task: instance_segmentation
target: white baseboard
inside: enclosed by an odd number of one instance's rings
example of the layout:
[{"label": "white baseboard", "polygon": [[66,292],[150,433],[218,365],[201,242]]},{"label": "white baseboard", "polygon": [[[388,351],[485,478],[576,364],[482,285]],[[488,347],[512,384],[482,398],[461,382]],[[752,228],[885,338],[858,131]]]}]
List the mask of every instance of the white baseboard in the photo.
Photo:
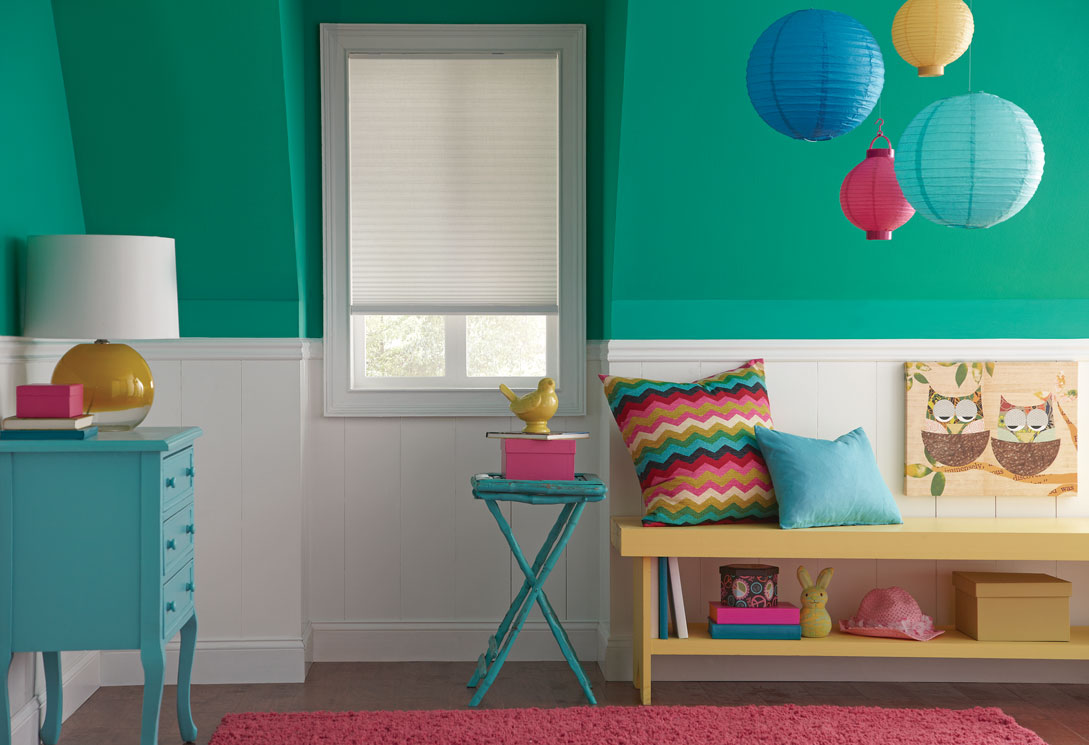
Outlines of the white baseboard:
[{"label": "white baseboard", "polygon": [[[1019,660],[906,659],[886,658],[829,658],[728,656],[655,656],[652,660],[652,681],[855,681],[878,682],[954,682],[1089,683],[1089,666],[1083,661]],[[605,654],[604,677],[610,681],[632,681],[632,645],[631,636],[611,637]]]},{"label": "white baseboard", "polygon": [[609,624],[604,622],[599,622],[597,626],[597,635],[598,639],[597,643],[598,653],[597,659],[598,665],[603,674],[607,666],[607,656],[609,645]]},{"label": "white baseboard", "polygon": [[[100,673],[100,656],[98,652],[85,652],[71,667],[62,673],[62,721],[67,719],[86,702],[99,687]],[[39,730],[44,717],[46,702],[45,691],[36,694],[11,716],[11,745],[39,745]],[[35,664],[40,666],[40,660],[35,660]]]},{"label": "white baseboard", "polygon": [[62,689],[63,707],[62,718],[66,719],[82,706],[101,685],[101,653],[94,651],[83,652],[83,654],[70,669],[64,671],[62,678]]},{"label": "white baseboard", "polygon": [[[197,641],[192,683],[199,684],[242,683],[297,683],[305,681],[307,667],[304,639],[292,639]],[[126,685],[142,685],[143,673],[138,650],[106,651],[101,653],[101,684],[105,686]],[[167,645],[167,665],[166,678],[168,682],[176,680],[179,643],[175,641]]]},{"label": "white baseboard", "polygon": [[[315,662],[400,661],[473,661],[486,649],[488,637],[495,633],[497,624],[492,622],[338,622],[336,623],[313,623],[314,657]],[[534,661],[563,660],[562,655],[545,621],[530,621],[525,624],[508,658],[513,661]],[[598,661],[598,623],[594,621],[570,621],[562,623],[580,660]]]},{"label": "white baseboard", "polygon": [[28,702],[12,714],[11,721],[11,745],[39,745],[39,731],[41,718],[44,705],[44,695],[32,697]]}]

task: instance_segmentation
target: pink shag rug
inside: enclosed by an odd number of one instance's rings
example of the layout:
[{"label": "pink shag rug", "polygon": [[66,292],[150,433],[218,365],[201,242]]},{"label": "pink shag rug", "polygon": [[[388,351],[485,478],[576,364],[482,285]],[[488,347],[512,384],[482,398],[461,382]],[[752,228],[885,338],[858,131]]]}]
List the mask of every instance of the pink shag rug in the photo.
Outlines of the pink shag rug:
[{"label": "pink shag rug", "polygon": [[997,708],[975,708],[966,710],[786,705],[726,707],[585,707],[558,709],[268,713],[228,714],[212,738],[211,745],[674,745],[964,745],[1047,745],[1042,739]]}]

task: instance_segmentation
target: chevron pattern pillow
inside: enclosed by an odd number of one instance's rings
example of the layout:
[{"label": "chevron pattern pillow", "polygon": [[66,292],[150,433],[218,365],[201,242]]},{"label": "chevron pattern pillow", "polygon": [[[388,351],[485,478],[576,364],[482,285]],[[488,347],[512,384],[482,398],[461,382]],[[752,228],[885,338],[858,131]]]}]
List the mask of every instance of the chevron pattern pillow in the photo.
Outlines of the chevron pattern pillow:
[{"label": "chevron pattern pillow", "polygon": [[762,359],[754,359],[735,369],[688,384],[602,375],[605,394],[614,417],[631,454],[643,492],[645,524],[678,525],[775,519],[778,508],[767,465],[757,446],[754,430],[756,426],[773,427]]}]

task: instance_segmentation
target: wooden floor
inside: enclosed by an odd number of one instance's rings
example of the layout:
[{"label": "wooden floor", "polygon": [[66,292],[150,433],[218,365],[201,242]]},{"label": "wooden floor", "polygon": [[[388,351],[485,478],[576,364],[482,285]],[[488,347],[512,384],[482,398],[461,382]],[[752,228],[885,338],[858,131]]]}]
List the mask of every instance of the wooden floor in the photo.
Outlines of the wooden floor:
[{"label": "wooden floor", "polygon": [[[654,682],[654,705],[830,704],[920,708],[998,706],[1052,745],[1087,745],[1089,741],[1089,685],[918,683],[740,683]],[[269,711],[401,709],[455,709],[467,706],[471,693],[464,686],[473,669],[472,663],[320,663],[313,665],[306,684],[284,684],[193,686],[194,717],[200,731],[199,743],[208,743],[223,714],[234,712]],[[138,743],[141,697],[140,687],[102,687],[64,725],[60,745],[97,745]],[[575,706],[585,703],[576,681],[564,663],[524,663],[508,662],[482,704],[482,708]],[[637,693],[629,682],[604,682],[597,665],[588,665],[587,671],[600,704],[637,706]],[[162,710],[160,744],[171,745],[180,742],[175,716],[174,688],[167,689]]]}]

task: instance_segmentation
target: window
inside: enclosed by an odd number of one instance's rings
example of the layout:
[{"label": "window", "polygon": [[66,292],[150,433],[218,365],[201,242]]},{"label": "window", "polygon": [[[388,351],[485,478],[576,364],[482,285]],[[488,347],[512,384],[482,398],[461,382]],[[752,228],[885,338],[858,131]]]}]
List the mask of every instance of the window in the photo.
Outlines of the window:
[{"label": "window", "polygon": [[527,392],[545,375],[557,379],[562,414],[581,414],[585,407],[584,30],[582,26],[422,26],[322,24],[323,186],[325,261],[325,408],[328,415],[503,415],[509,413],[498,383]]}]

